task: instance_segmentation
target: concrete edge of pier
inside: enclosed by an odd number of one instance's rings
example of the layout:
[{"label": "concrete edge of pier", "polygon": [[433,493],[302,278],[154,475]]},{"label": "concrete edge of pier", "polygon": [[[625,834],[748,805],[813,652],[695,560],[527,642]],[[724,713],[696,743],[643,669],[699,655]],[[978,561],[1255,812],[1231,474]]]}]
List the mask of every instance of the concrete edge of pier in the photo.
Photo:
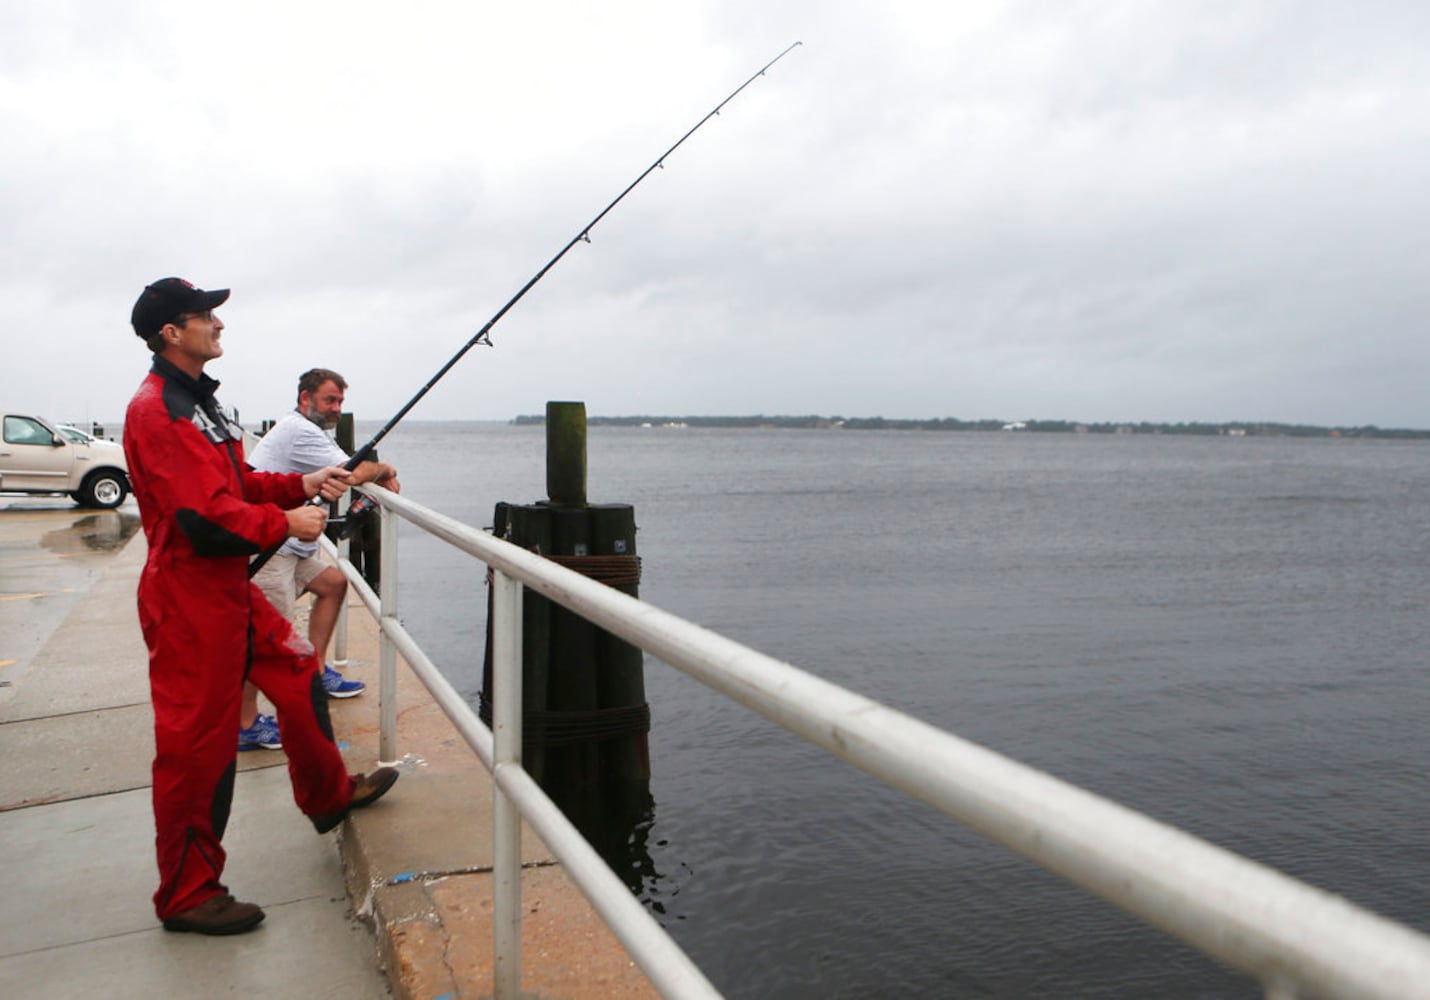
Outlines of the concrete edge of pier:
[{"label": "concrete edge of pier", "polygon": [[[379,804],[350,814],[339,839],[350,898],[357,914],[371,923],[395,996],[404,1000],[490,996],[493,988],[492,899],[493,893],[492,786],[491,776],[399,655],[397,752],[402,778]],[[524,826],[522,840],[522,983],[524,992],[544,997],[579,998],[658,995],[535,833]],[[354,774],[378,765],[378,630],[374,620],[355,598],[350,598],[347,676],[370,685],[363,697],[330,703],[337,735]]]}]

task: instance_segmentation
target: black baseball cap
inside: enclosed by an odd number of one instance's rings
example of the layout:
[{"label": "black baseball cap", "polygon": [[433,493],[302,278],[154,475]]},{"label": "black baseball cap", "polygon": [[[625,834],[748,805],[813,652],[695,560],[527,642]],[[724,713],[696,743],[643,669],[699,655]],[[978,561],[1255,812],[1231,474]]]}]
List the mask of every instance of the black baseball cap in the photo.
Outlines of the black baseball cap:
[{"label": "black baseball cap", "polygon": [[167,277],[147,285],[134,305],[131,320],[135,333],[141,338],[147,340],[181,314],[209,311],[224,303],[230,295],[230,289],[206,291],[181,278]]}]

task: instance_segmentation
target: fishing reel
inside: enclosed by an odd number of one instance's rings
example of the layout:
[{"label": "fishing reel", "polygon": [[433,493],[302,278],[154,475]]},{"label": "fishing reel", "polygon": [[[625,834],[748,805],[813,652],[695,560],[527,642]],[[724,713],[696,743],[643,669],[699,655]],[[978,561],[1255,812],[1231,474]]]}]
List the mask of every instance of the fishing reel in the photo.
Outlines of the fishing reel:
[{"label": "fishing reel", "polygon": [[377,501],[367,494],[358,494],[343,516],[329,518],[327,525],[330,535],[335,541],[349,538],[359,529],[367,518],[379,505]]}]

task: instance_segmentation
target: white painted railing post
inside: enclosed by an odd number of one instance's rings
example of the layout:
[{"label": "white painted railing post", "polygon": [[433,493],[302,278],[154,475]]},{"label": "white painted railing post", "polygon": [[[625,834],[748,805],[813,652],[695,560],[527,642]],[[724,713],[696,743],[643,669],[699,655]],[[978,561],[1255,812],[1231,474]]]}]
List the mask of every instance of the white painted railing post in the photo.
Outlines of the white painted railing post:
[{"label": "white painted railing post", "polygon": [[[493,708],[493,773],[521,769],[522,725],[522,583],[497,570],[492,574]],[[521,815],[518,807],[494,780],[493,840],[494,844],[494,995],[497,1000],[514,1000],[521,995]]]},{"label": "white painted railing post", "polygon": [[381,632],[379,647],[379,762],[391,764],[397,762],[396,733],[397,702],[396,681],[396,648],[388,632],[387,624],[398,625],[398,517],[384,507],[378,513],[380,520],[380,568],[379,593]]},{"label": "white painted railing post", "polygon": [[[345,591],[336,622],[333,637],[333,650],[332,665],[341,672],[348,664],[347,644],[348,640],[348,604],[349,594]],[[350,539],[344,535],[337,543],[337,557],[339,565],[344,561],[350,561]],[[318,651],[320,659],[325,656],[326,650]]]}]

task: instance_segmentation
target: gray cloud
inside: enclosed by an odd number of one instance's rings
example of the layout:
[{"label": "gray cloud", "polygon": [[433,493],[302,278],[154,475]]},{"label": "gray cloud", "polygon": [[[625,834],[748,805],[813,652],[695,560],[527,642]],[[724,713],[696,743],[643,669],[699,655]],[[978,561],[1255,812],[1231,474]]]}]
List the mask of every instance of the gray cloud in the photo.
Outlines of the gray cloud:
[{"label": "gray cloud", "polygon": [[117,419],[148,361],[124,322],[141,284],[171,272],[236,290],[225,312],[227,354],[211,367],[248,421],[286,408],[296,372],[317,363],[344,370],[361,414],[392,413],[589,219],[723,95],[795,38],[805,43],[691,139],[606,219],[495,330],[498,350],[475,352],[428,397],[415,418],[499,418],[539,410],[547,398],[585,398],[592,413],[805,413],[1109,420],[1269,420],[1430,427],[1417,376],[1426,369],[1426,195],[1429,14],[1417,4],[711,4],[702,8],[642,3],[525,11],[428,2],[404,6],[257,3],[218,14],[171,2],[94,9],[83,3],[0,8],[0,126],[8,137],[0,204],[10,237],[0,252],[0,320],[11,334],[0,385],[7,403],[61,418]]}]

